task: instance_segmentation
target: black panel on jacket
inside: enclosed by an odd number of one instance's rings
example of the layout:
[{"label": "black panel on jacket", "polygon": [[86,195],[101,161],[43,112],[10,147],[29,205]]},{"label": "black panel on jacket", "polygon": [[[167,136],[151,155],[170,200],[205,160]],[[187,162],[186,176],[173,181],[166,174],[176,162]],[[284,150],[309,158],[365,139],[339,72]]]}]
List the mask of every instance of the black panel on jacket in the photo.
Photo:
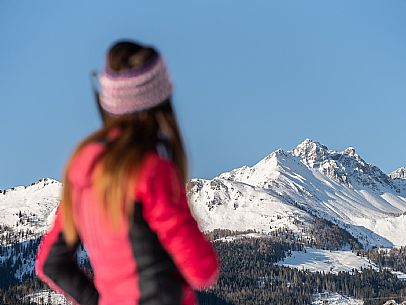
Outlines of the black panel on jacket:
[{"label": "black panel on jacket", "polygon": [[76,250],[81,241],[79,239],[74,247],[69,247],[64,238],[62,232],[59,232],[57,239],[53,244],[43,266],[43,273],[47,276],[58,286],[80,304],[93,305],[97,305],[98,303],[99,294],[92,281],[79,267],[74,259]]},{"label": "black panel on jacket", "polygon": [[184,280],[174,263],[171,257],[163,247],[154,231],[149,226],[142,214],[142,202],[136,202],[134,208],[134,221],[130,227],[130,238],[135,259],[136,258],[140,296],[139,301],[139,305],[180,305],[182,294],[182,284]]}]

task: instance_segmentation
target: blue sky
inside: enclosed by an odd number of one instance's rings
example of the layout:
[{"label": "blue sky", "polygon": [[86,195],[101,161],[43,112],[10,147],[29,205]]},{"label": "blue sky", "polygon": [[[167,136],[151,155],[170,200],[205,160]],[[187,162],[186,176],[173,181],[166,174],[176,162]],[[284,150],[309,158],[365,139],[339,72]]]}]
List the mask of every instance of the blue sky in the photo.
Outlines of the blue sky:
[{"label": "blue sky", "polygon": [[2,133],[0,156],[1,164],[0,189],[28,184],[43,177],[60,178],[65,162],[75,145],[86,135],[100,126],[88,80],[90,69],[102,67],[106,48],[116,39],[131,38],[155,45],[165,55],[175,87],[174,101],[189,153],[192,177],[212,178],[220,173],[245,164],[251,165],[277,148],[291,149],[308,137],[338,151],[353,145],[362,157],[387,172],[406,164],[406,143],[404,136],[406,102],[406,0],[351,0],[329,1],[322,0],[246,1],[229,0],[181,1],[84,1],[0,0],[0,88],[1,116],[0,125]]}]

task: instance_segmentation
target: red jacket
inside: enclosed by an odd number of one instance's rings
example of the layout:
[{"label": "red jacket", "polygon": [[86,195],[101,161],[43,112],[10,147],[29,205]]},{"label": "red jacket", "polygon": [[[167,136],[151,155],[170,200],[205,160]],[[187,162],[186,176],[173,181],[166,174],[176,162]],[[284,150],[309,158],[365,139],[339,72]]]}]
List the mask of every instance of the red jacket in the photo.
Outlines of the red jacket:
[{"label": "red jacket", "polygon": [[[199,289],[209,287],[216,281],[219,271],[219,263],[218,258],[211,244],[202,233],[190,212],[184,186],[172,161],[162,157],[156,152],[151,152],[144,160],[141,166],[138,181],[133,191],[138,199],[134,207],[135,212],[133,221],[126,221],[118,232],[113,231],[108,220],[101,218],[92,187],[92,172],[98,157],[103,153],[105,145],[102,141],[87,145],[74,160],[68,176],[73,186],[73,205],[74,217],[80,238],[74,248],[68,248],[61,231],[61,215],[58,207],[53,226],[42,239],[37,255],[35,269],[38,277],[45,282],[53,289],[63,294],[75,304],[126,305],[188,305],[197,304],[197,298],[192,289]],[[84,245],[94,272],[94,281],[80,269],[75,260],[75,251],[80,242]]]}]

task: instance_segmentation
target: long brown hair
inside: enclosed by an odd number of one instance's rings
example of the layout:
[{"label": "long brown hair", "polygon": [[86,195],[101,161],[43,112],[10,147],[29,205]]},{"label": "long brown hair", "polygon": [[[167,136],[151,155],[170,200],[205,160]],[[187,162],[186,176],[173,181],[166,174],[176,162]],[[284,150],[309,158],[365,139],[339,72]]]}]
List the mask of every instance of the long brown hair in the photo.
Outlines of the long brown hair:
[{"label": "long brown hair", "polygon": [[[63,233],[68,244],[73,245],[78,239],[77,231],[73,216],[72,205],[72,186],[69,180],[68,175],[72,161],[82,148],[88,144],[101,139],[106,139],[111,131],[118,128],[120,132],[119,136],[106,144],[106,148],[103,154],[98,160],[94,170],[95,177],[94,186],[96,194],[100,200],[102,212],[108,215],[114,228],[118,228],[124,219],[132,214],[134,202],[134,188],[137,176],[137,172],[142,161],[148,152],[155,150],[161,135],[165,135],[171,148],[173,161],[179,172],[181,178],[186,183],[187,175],[187,159],[182,139],[170,98],[158,106],[142,112],[114,117],[105,112],[101,113],[104,124],[102,128],[93,133],[81,142],[70,157],[64,172],[61,207],[63,226]],[[150,59],[157,54],[156,50],[150,47],[144,47],[135,42],[127,41],[122,41],[113,45],[110,49],[107,56],[107,67],[113,71],[121,71],[134,68],[140,68]]]}]

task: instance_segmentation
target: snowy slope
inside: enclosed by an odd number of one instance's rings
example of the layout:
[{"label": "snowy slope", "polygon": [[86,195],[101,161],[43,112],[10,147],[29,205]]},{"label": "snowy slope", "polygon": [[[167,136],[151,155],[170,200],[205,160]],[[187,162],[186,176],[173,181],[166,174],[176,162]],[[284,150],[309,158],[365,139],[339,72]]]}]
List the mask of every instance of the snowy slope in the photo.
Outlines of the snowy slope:
[{"label": "snowy slope", "polygon": [[[188,189],[193,211],[202,224],[202,229],[225,228],[239,230],[250,229],[270,230],[274,225],[295,228],[294,222],[300,217],[305,220],[309,218],[308,212],[333,222],[345,229],[367,246],[381,246],[406,245],[406,234],[398,234],[406,229],[406,192],[406,179],[393,179],[381,171],[378,167],[368,164],[356,153],[354,148],[349,148],[341,152],[332,151],[320,143],[308,139],[289,152],[278,149],[251,167],[245,166],[222,174],[212,180],[195,179],[190,182]],[[272,215],[280,215],[284,220],[278,222],[272,221]]]},{"label": "snowy slope", "polygon": [[277,264],[294,268],[308,270],[312,272],[321,271],[337,274],[342,271],[351,273],[353,269],[370,268],[377,270],[379,269],[366,258],[358,256],[354,253],[350,251],[332,251],[310,248],[306,248],[306,251],[292,251],[292,255]]},{"label": "snowy slope", "polygon": [[71,302],[67,301],[67,299],[61,294],[59,294],[52,290],[43,290],[33,293],[31,293],[22,297],[22,300],[27,302],[31,304],[51,305],[55,304],[68,305],[72,304]]},{"label": "snowy slope", "polygon": [[221,179],[214,179],[210,181],[201,179],[192,179],[188,184],[188,192],[192,211],[198,220],[202,230],[209,231],[219,228],[243,231],[254,228],[259,230],[270,231],[280,228],[287,228],[297,232],[300,231],[299,225],[295,224],[294,220],[301,220],[305,223],[311,220],[310,215],[304,211],[294,206],[285,203],[276,195],[271,191],[251,186],[243,183]]},{"label": "snowy slope", "polygon": [[350,297],[343,296],[337,293],[331,293],[325,292],[327,293],[320,293],[313,295],[313,300],[312,305],[326,305],[324,304],[333,305],[363,305],[364,303],[362,300],[354,299]]}]

